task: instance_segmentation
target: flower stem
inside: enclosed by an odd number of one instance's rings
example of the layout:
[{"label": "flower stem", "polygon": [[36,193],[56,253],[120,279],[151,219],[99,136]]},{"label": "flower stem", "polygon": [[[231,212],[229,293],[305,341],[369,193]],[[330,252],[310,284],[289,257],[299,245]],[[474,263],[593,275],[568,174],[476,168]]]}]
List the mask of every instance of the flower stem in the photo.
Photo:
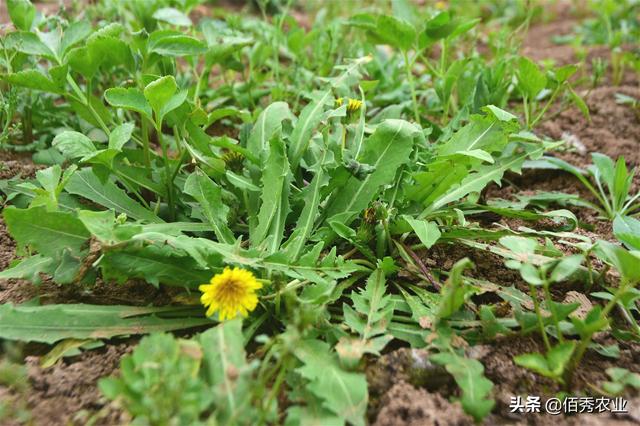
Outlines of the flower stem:
[{"label": "flower stem", "polygon": [[[593,336],[597,330],[592,332],[587,336],[581,336],[581,340],[570,362],[569,368],[565,372],[564,379],[566,386],[570,388],[573,380],[575,370],[581,361],[592,340]],[[615,307],[622,295],[626,293],[628,283],[627,281],[623,281],[611,300],[607,303],[601,312],[598,321],[604,318],[606,318],[610,311]]]},{"label": "flower stem", "polygon": [[99,126],[108,137],[111,133],[100,116],[96,111],[91,104],[89,96],[90,96],[90,83],[87,83],[87,96],[85,96],[78,85],[70,74],[67,74],[67,81],[71,86],[76,95],[79,99],[87,108],[94,118]]},{"label": "flower stem", "polygon": [[150,148],[149,137],[149,129],[147,119],[143,116],[141,116],[141,126],[143,149],[143,156],[146,169],[147,168],[149,176],[151,175]]},{"label": "flower stem", "polygon": [[175,208],[173,200],[173,194],[171,176],[172,175],[171,170],[170,163],[168,155],[168,148],[164,139],[162,131],[161,124],[158,124],[156,127],[157,138],[162,150],[164,163],[165,173],[165,184],[167,192],[167,201],[169,208],[170,216],[171,220],[174,220],[175,214]]},{"label": "flower stem", "polygon": [[543,286],[544,292],[548,307],[551,312],[552,318],[557,335],[557,338],[560,343],[564,343],[564,338],[561,331],[555,309],[552,305],[553,300],[552,299],[551,294],[549,290],[549,282],[546,280]]},{"label": "flower stem", "polygon": [[530,127],[533,128],[544,115],[549,107],[552,105],[558,95],[560,91],[560,84],[555,90],[550,98],[543,108],[531,123]]},{"label": "flower stem", "polygon": [[409,83],[411,93],[413,108],[414,118],[417,124],[420,124],[420,117],[418,109],[417,97],[415,87],[414,77],[411,70],[411,64],[409,60],[407,52],[403,50],[402,54],[403,54],[406,76]]},{"label": "flower stem", "polygon": [[534,309],[537,317],[539,329],[543,339],[547,351],[551,350],[551,346],[548,337],[546,333],[542,316],[538,299],[538,293],[536,287],[532,285],[530,286],[534,305]]}]

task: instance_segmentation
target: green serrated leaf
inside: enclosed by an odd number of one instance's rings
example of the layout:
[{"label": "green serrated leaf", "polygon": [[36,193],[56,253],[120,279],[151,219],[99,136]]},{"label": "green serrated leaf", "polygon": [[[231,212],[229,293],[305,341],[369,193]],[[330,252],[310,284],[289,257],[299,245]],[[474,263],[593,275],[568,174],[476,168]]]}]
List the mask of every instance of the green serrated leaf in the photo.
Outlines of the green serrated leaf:
[{"label": "green serrated leaf", "polygon": [[636,255],[615,244],[603,240],[599,240],[595,247],[594,252],[598,257],[614,266],[624,278],[634,283],[640,282],[640,270],[637,266],[640,259],[640,255]]},{"label": "green serrated leaf", "polygon": [[6,82],[10,84],[35,90],[59,94],[63,93],[65,91],[60,88],[58,84],[40,72],[35,70],[24,70],[16,73],[9,74],[3,77]]},{"label": "green serrated leaf", "polygon": [[442,207],[451,202],[457,201],[473,192],[479,192],[489,183],[493,181],[499,181],[507,170],[519,168],[529,156],[533,156],[544,151],[544,148],[540,147],[531,152],[508,158],[493,165],[482,167],[476,172],[469,175],[463,179],[460,185],[436,199],[433,203],[424,210],[421,216],[423,216]]},{"label": "green serrated leaf", "polygon": [[41,56],[56,61],[56,53],[43,40],[43,38],[38,35],[45,35],[48,33],[37,33],[25,31],[18,31],[7,34],[5,40],[5,47],[9,49],[13,49],[17,51],[28,55]]},{"label": "green serrated leaf", "polygon": [[329,182],[329,178],[324,169],[324,163],[327,152],[326,149],[323,153],[323,157],[319,160],[319,164],[315,175],[310,184],[306,189],[306,193],[304,199],[304,207],[300,215],[295,228],[290,238],[283,246],[288,256],[294,261],[298,258],[314,227],[315,221],[319,213],[319,207],[322,196],[321,191]]},{"label": "green serrated leaf", "polygon": [[122,108],[138,112],[143,115],[148,119],[151,120],[152,112],[151,108],[144,95],[140,90],[133,88],[113,88],[106,90],[104,96],[106,101],[111,105],[118,108]]},{"label": "green serrated leaf", "polygon": [[169,75],[170,76],[165,76],[153,81],[146,86],[144,90],[144,96],[153,110],[157,117],[160,117],[165,106],[175,94],[178,88],[175,78]]},{"label": "green serrated leaf", "polygon": [[[282,237],[284,229],[284,220],[288,211],[287,207],[283,203],[288,201],[288,177],[290,173],[289,162],[287,158],[284,142],[278,137],[270,139],[270,147],[269,156],[266,161],[263,169],[262,184],[261,206],[258,216],[258,224],[251,236],[252,245],[257,246],[263,242],[269,234],[271,236],[273,245],[278,245]],[[271,253],[276,252],[273,249]]]},{"label": "green serrated leaf", "polygon": [[269,149],[269,141],[272,137],[282,126],[282,122],[293,117],[290,111],[288,104],[284,102],[274,102],[265,108],[258,117],[253,127],[247,143],[247,149],[253,153],[258,153],[266,159]]},{"label": "green serrated leaf", "polygon": [[87,20],[82,20],[71,23],[65,30],[60,43],[60,48],[61,56],[64,57],[70,48],[71,48],[85,40],[91,34],[92,30],[91,23]]},{"label": "green serrated leaf", "polygon": [[23,259],[19,263],[0,272],[0,279],[5,279],[16,278],[29,280],[32,284],[40,284],[41,280],[40,275],[42,273],[47,273],[51,274],[53,272],[52,267],[54,263],[53,259],[39,254]]},{"label": "green serrated leaf", "polygon": [[152,16],[156,19],[177,26],[189,27],[192,26],[191,19],[186,15],[178,10],[174,8],[169,7],[165,7],[159,9],[154,12]]},{"label": "green serrated leaf", "polygon": [[195,288],[199,285],[208,282],[214,272],[200,269],[195,261],[185,256],[179,256],[173,253],[154,248],[134,249],[126,251],[111,251],[105,254],[99,265],[105,280],[113,279],[122,282],[135,278],[144,280],[154,285],[163,284],[191,288]]},{"label": "green serrated leaf", "polygon": [[409,224],[412,228],[424,246],[428,249],[430,248],[437,242],[441,235],[438,225],[435,222],[415,219],[405,216],[404,218]]},{"label": "green serrated leaf", "polygon": [[464,303],[469,292],[469,288],[465,282],[462,275],[463,271],[474,264],[467,258],[463,258],[454,264],[449,273],[449,275],[441,291],[442,297],[439,303],[438,310],[436,315],[437,319],[444,319],[449,317],[460,309]]},{"label": "green serrated leaf", "polygon": [[26,32],[30,30],[36,14],[36,9],[29,0],[7,0],[7,7],[9,15],[15,27]]},{"label": "green serrated leaf", "polygon": [[176,31],[167,30],[165,31],[155,31],[149,36],[148,45],[149,51],[164,56],[178,57],[202,54],[207,51],[207,47],[204,43],[197,39]]},{"label": "green serrated leaf", "polygon": [[391,15],[380,15],[377,20],[376,25],[376,35],[381,38],[384,42],[405,52],[411,49],[416,38],[416,31],[411,23]]},{"label": "green serrated leaf", "polygon": [[365,424],[365,414],[368,398],[367,383],[363,374],[347,372],[339,367],[334,357],[329,351],[329,346],[325,343],[318,340],[301,340],[294,350],[296,356],[304,365],[296,370],[303,377],[310,381],[306,388],[322,401],[322,406],[339,417],[346,419],[350,423],[357,426]]},{"label": "green serrated leaf", "polygon": [[27,209],[20,209],[10,206],[4,209],[4,219],[7,225],[9,232],[19,245],[31,246],[39,253],[45,256],[55,258],[59,257],[63,249],[71,250],[75,254],[80,254],[90,235],[80,220],[68,213],[58,212],[49,212],[43,207],[34,207]]},{"label": "green serrated leaf", "polygon": [[189,314],[182,308],[157,308],[110,305],[111,306],[76,304],[36,306],[15,306],[11,304],[0,305],[0,337],[4,339],[52,344],[65,339],[108,339],[116,336],[144,334],[156,331],[169,331],[196,327],[211,322],[206,317],[181,317],[173,315],[168,318],[162,318],[152,314],[175,311]]},{"label": "green serrated leaf", "polygon": [[475,420],[479,422],[489,414],[495,405],[495,401],[490,397],[493,383],[484,376],[484,367],[478,360],[465,358],[452,352],[442,352],[431,356],[431,360],[439,364],[444,365],[447,371],[452,374],[457,384],[462,389],[462,395],[460,401],[465,411],[469,414],[473,416]]},{"label": "green serrated leaf", "polygon": [[132,199],[121,189],[111,181],[102,182],[90,168],[85,168],[73,174],[65,187],[65,191],[69,193],[81,196],[109,209],[112,209],[119,213],[124,213],[128,216],[135,219],[145,220],[151,222],[159,222],[163,221],[153,213]]},{"label": "green serrated leaf", "polygon": [[219,241],[228,244],[233,244],[235,240],[233,233],[227,225],[227,217],[230,209],[223,203],[222,196],[222,189],[199,169],[188,177],[185,183],[184,192],[194,197],[200,204],[205,216],[213,228],[215,234]]},{"label": "green serrated leaf", "polygon": [[624,244],[628,249],[640,251],[640,221],[632,217],[617,215],[613,222],[613,231],[616,238]]},{"label": "green serrated leaf", "polygon": [[251,410],[251,388],[255,385],[245,357],[244,338],[242,331],[242,322],[239,318],[235,320],[228,321],[200,335],[199,340],[203,348],[205,369],[215,397],[218,412],[216,417],[220,422],[229,424],[233,423],[233,419],[244,418],[248,410]]},{"label": "green serrated leaf", "polygon": [[75,158],[79,158],[91,155],[97,152],[97,150],[92,142],[88,137],[81,133],[73,131],[64,131],[56,136],[51,144],[56,148],[66,157],[71,159]]},{"label": "green serrated leaf", "polygon": [[332,92],[327,90],[327,91],[317,94],[312,100],[302,111],[290,137],[289,150],[289,156],[293,170],[297,167],[301,159],[308,147],[311,140],[312,134],[318,124],[323,120],[324,116],[323,112],[327,104],[332,98]]},{"label": "green serrated leaf", "polygon": [[531,100],[535,100],[538,94],[546,87],[547,81],[545,74],[543,73],[533,61],[525,57],[521,57],[518,63],[518,85],[525,95]]},{"label": "green serrated leaf", "polygon": [[131,138],[135,125],[134,123],[125,123],[118,126],[112,130],[109,136],[109,140],[108,145],[109,149],[112,149],[120,152],[122,148]]},{"label": "green serrated leaf", "polygon": [[342,221],[346,226],[352,221],[355,215],[366,208],[383,185],[388,184],[393,180],[399,167],[409,161],[409,156],[413,148],[414,138],[419,131],[417,127],[403,120],[384,120],[376,129],[372,136],[367,139],[361,161],[373,167],[374,171],[361,180],[354,176],[350,177],[344,186],[327,208],[328,223],[333,217],[345,212],[350,212],[349,216]]}]

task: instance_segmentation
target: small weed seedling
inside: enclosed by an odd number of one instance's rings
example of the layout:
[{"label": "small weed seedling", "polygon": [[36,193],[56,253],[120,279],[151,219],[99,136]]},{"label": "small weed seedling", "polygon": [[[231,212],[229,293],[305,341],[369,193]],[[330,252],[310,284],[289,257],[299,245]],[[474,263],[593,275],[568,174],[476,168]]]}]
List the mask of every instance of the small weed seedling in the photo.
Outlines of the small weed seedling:
[{"label": "small weed seedling", "polygon": [[[612,159],[602,154],[594,153],[592,157],[593,164],[588,168],[586,172],[560,159],[552,158],[547,160],[559,168],[572,174],[590,191],[597,200],[598,204],[584,201],[587,205],[601,214],[604,218],[612,220],[619,216],[625,216],[637,214],[640,207],[639,199],[640,192],[632,195],[631,191],[636,169],[628,170],[622,156],[615,163]],[[595,186],[589,181],[588,176],[594,180]]]}]

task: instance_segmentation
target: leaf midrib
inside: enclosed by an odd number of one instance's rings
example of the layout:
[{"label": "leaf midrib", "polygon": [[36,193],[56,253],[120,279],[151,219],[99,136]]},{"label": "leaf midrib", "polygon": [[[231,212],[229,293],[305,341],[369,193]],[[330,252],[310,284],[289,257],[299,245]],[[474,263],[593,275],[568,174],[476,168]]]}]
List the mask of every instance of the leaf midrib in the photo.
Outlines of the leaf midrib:
[{"label": "leaf midrib", "polygon": [[[388,143],[384,150],[373,165],[374,168],[377,169],[379,164],[386,155],[387,152],[391,147],[397,136],[402,129],[405,124],[402,121],[399,127],[394,134],[392,138],[390,138]],[[358,199],[360,194],[367,185],[368,182],[375,173],[375,172],[368,175],[361,183],[361,184],[344,211],[348,212]]]}]

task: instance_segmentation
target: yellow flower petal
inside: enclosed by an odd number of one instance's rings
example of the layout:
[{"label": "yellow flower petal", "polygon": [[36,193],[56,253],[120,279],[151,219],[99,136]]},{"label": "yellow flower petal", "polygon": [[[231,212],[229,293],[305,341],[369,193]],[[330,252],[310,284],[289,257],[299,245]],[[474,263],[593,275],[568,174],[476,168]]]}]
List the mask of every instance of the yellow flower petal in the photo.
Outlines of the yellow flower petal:
[{"label": "yellow flower petal", "polygon": [[347,106],[347,112],[349,113],[353,113],[357,111],[361,108],[362,105],[362,101],[355,99],[349,99]]},{"label": "yellow flower petal", "polygon": [[207,309],[206,315],[211,316],[217,311],[220,322],[234,318],[239,314],[245,317],[258,306],[258,298],[254,291],[263,287],[251,272],[237,267],[233,268],[226,267],[222,273],[214,275],[211,280],[211,284],[204,284],[199,286],[199,290],[203,293],[200,298],[201,302]]}]

